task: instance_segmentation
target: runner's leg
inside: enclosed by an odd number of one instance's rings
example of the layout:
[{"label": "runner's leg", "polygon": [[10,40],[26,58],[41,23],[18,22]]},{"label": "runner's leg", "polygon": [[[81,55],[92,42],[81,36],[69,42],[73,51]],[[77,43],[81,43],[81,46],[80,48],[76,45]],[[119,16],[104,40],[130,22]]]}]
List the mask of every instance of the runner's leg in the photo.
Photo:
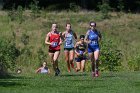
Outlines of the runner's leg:
[{"label": "runner's leg", "polygon": [[60,71],[58,67],[58,58],[60,54],[60,51],[56,51],[54,54],[53,61],[54,59],[55,67],[55,76],[58,76],[60,73]]},{"label": "runner's leg", "polygon": [[65,57],[65,59],[67,63],[67,68],[69,73],[71,70],[70,69],[69,56],[69,51],[67,50],[64,51]]},{"label": "runner's leg", "polygon": [[99,56],[99,50],[96,50],[94,53],[94,58],[95,62],[94,60],[95,64],[94,62],[95,66],[96,76],[98,76],[98,68],[99,64],[98,60]]},{"label": "runner's leg", "polygon": [[82,60],[81,63],[81,72],[84,72],[85,68],[85,64],[86,60]]},{"label": "runner's leg", "polygon": [[73,61],[74,57],[74,52],[73,48],[70,52],[69,50],[69,63],[70,63],[72,68],[75,70]]},{"label": "runner's leg", "polygon": [[55,64],[53,60],[54,53],[49,53],[51,63],[53,67],[54,72],[55,70]]}]

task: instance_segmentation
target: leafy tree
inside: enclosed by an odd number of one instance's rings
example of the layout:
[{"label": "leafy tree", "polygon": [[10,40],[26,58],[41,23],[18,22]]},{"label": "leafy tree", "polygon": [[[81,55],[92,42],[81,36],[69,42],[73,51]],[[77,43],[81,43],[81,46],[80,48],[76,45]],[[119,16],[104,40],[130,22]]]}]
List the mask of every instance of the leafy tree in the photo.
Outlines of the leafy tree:
[{"label": "leafy tree", "polygon": [[[131,11],[136,11],[140,12],[140,0],[5,0],[1,1],[1,2],[3,6],[3,9],[12,9],[13,5],[15,5],[16,10],[20,4],[23,7],[28,8],[31,6],[29,5],[35,2],[35,1],[39,3],[37,3],[41,10],[43,8],[45,9],[49,7],[50,6],[57,6],[57,8],[55,8],[56,10],[63,9],[68,9],[67,5],[68,7],[70,3],[75,3],[76,5],[81,7],[82,9],[97,10],[98,6],[98,3],[101,2],[108,1],[108,3],[110,7],[116,9],[114,10],[118,10],[118,8],[121,12],[122,9],[126,11],[130,10]],[[39,9],[38,8],[33,5],[34,10],[35,9]],[[70,10],[70,7],[69,8]]]},{"label": "leafy tree", "polygon": [[109,18],[109,12],[111,9],[111,8],[108,3],[109,2],[101,2],[103,3],[98,5],[99,9],[102,14],[102,18],[104,19]]}]

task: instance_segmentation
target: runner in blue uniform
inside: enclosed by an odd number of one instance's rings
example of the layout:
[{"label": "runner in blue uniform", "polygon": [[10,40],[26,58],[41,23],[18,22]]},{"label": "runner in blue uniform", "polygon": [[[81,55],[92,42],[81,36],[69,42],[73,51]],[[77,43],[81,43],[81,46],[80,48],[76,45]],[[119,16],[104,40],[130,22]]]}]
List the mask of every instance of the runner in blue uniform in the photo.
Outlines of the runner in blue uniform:
[{"label": "runner in blue uniform", "polygon": [[101,38],[101,35],[99,31],[97,31],[96,27],[96,23],[94,22],[90,22],[90,28],[87,32],[85,38],[85,42],[87,42],[88,46],[88,54],[92,64],[92,76],[94,77],[98,77],[99,76],[98,67],[99,63],[98,60],[100,51],[99,42]]},{"label": "runner in blue uniform", "polygon": [[71,72],[70,66],[71,64],[71,67],[75,70],[73,61],[74,57],[74,43],[76,39],[77,41],[77,36],[75,32],[71,29],[71,25],[72,24],[68,23],[66,25],[66,31],[62,33],[62,35],[64,39],[64,47],[65,59],[67,63],[68,72]]}]

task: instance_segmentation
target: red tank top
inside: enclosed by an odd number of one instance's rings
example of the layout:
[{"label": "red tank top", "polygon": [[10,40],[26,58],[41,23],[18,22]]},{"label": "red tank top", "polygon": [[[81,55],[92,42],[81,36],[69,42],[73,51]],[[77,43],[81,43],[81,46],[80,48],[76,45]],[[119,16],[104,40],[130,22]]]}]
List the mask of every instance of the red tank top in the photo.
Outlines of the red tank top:
[{"label": "red tank top", "polygon": [[58,45],[60,41],[60,36],[59,32],[57,33],[50,33],[50,38],[49,36],[50,43],[55,43],[57,45],[55,46],[50,45],[49,48],[51,50],[60,50],[60,45]]}]

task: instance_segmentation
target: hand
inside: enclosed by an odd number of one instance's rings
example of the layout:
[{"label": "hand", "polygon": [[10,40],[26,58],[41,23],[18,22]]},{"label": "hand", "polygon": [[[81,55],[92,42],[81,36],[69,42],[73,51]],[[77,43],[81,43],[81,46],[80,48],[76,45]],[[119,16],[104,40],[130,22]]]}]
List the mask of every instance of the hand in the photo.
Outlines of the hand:
[{"label": "hand", "polygon": [[60,41],[58,45],[61,45],[63,43],[61,42]]},{"label": "hand", "polygon": [[84,55],[79,53],[77,55],[78,57],[82,57]]},{"label": "hand", "polygon": [[79,49],[79,54],[82,55],[83,55],[84,51],[80,51]]},{"label": "hand", "polygon": [[82,54],[78,53],[77,52],[77,56],[80,56]]}]

